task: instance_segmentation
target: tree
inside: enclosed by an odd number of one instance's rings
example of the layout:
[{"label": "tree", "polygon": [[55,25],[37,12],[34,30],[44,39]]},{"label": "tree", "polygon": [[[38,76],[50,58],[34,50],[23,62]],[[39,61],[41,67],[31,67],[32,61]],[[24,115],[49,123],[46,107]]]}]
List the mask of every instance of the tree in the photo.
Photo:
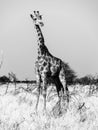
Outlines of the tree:
[{"label": "tree", "polygon": [[10,82],[10,80],[7,76],[4,76],[0,77],[0,82],[4,83],[9,82]]},{"label": "tree", "polygon": [[18,81],[17,77],[15,76],[17,75],[12,72],[11,72],[9,73],[8,73],[10,81],[15,83],[16,82]]},{"label": "tree", "polygon": [[15,91],[16,89],[16,84],[18,80],[16,76],[16,73],[15,75],[12,71],[11,73],[8,73],[10,81],[15,84]]},{"label": "tree", "polygon": [[[74,82],[76,78],[77,77],[75,72],[71,69],[68,63],[63,62],[64,64],[64,66],[65,70],[64,68],[65,72],[64,70],[66,82],[68,85],[74,84]],[[63,76],[63,75],[62,74],[62,76]]]}]

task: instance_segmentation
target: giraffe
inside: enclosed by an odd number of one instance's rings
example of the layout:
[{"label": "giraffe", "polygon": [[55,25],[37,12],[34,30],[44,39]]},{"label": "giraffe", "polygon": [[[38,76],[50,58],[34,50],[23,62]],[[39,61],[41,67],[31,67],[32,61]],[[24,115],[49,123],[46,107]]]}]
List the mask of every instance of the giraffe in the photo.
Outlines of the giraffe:
[{"label": "giraffe", "polygon": [[[45,46],[45,42],[43,34],[41,30],[41,29],[44,25],[44,23],[42,21],[42,15],[39,14],[39,11],[34,11],[32,15],[31,13],[30,15],[33,21],[34,25],[34,27],[36,30],[38,41],[38,55],[35,63],[35,67],[37,80],[38,87],[37,89],[38,93],[36,107],[36,111],[38,106],[39,100],[39,98],[42,90],[43,94],[44,100],[44,110],[46,110],[46,102],[47,86],[48,82],[50,81],[55,84],[59,100],[59,105],[61,108],[61,92],[64,93],[64,90],[66,92],[68,98],[68,89],[66,82],[66,78],[65,81],[65,85],[64,87],[60,80],[60,76],[59,76],[62,71],[63,73],[64,74],[65,74],[64,71],[65,73],[64,63],[62,60],[52,55],[49,51],[46,45]],[[69,97],[68,99],[67,97],[67,102],[69,101]],[[64,75],[64,79],[66,76]],[[42,86],[41,84],[42,81]]]}]

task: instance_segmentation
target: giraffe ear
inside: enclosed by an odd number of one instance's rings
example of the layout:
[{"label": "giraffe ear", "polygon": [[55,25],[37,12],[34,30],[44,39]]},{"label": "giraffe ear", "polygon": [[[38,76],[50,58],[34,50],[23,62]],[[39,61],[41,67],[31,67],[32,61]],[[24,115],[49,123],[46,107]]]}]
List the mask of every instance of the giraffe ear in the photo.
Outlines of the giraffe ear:
[{"label": "giraffe ear", "polygon": [[30,14],[30,17],[33,18],[32,14]]},{"label": "giraffe ear", "polygon": [[42,15],[41,15],[39,17],[42,21]]},{"label": "giraffe ear", "polygon": [[39,15],[39,11],[37,11],[38,16]]}]

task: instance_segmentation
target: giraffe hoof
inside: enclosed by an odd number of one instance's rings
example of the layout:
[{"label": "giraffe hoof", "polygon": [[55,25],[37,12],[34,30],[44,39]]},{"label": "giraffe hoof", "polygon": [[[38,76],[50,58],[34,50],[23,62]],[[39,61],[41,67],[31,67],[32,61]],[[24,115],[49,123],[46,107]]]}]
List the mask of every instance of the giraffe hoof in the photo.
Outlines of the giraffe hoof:
[{"label": "giraffe hoof", "polygon": [[38,113],[37,109],[34,109],[33,113],[34,115],[38,115]]}]

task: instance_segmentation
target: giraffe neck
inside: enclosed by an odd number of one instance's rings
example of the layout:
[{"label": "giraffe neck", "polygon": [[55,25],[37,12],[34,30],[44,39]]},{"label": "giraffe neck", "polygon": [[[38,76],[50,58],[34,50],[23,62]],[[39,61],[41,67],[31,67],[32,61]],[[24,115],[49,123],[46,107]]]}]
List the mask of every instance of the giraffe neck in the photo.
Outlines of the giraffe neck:
[{"label": "giraffe neck", "polygon": [[38,43],[40,45],[44,45],[44,38],[41,30],[39,26],[40,25],[35,24],[36,32],[37,30]]},{"label": "giraffe neck", "polygon": [[38,43],[38,56],[46,55],[50,53],[49,52],[45,44],[43,43],[45,43],[43,35],[41,30],[38,24],[37,26],[35,23],[36,32],[37,30]]}]

